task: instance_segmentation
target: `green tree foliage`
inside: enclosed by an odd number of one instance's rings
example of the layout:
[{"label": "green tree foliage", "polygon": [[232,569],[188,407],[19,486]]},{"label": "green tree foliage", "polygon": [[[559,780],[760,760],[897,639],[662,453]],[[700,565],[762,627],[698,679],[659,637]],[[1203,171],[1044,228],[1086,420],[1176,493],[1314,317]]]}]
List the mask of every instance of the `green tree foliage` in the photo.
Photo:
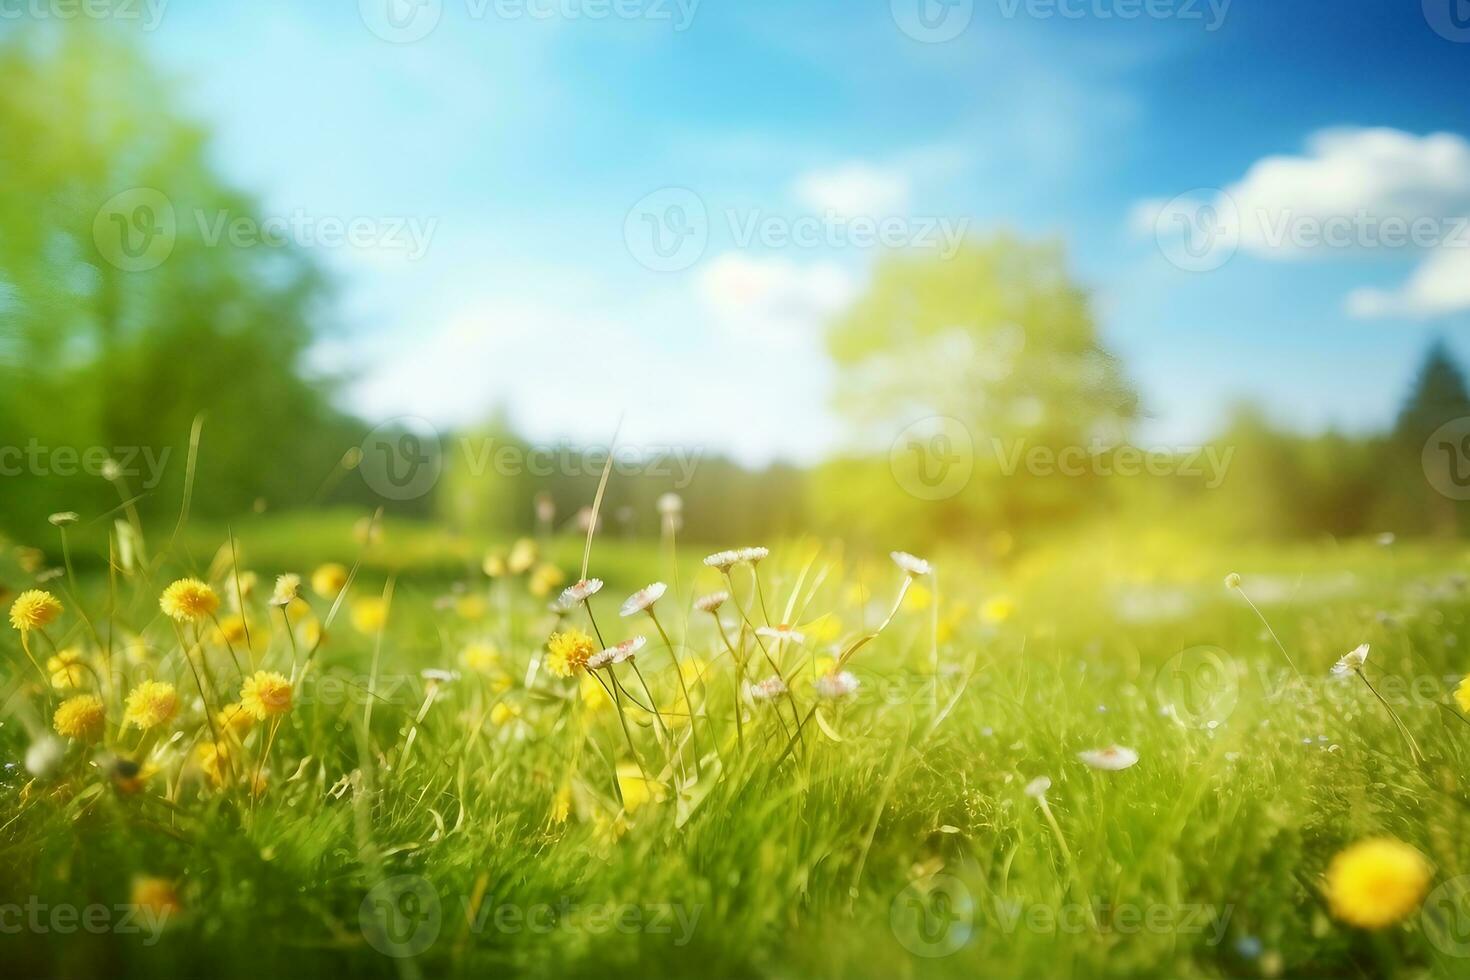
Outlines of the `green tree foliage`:
[{"label": "green tree foliage", "polygon": [[257,203],[228,187],[209,166],[205,132],[182,116],[167,81],[155,73],[123,32],[69,25],[65,30],[20,32],[0,49],[0,273],[0,427],[5,445],[41,448],[6,480],[6,518],[26,527],[51,510],[72,509],[95,514],[117,503],[117,494],[94,474],[64,472],[96,468],[97,449],[169,451],[162,481],[152,488],[140,462],[129,483],[134,492],[148,491],[143,507],[174,507],[181,489],[191,422],[201,412],[205,421],[194,503],[196,513],[229,514],[263,497],[273,505],[307,502],[351,440],[322,385],[304,378],[303,358],[325,311],[328,288],[315,264],[290,246],[235,247],[211,233],[220,218],[259,220]]}]

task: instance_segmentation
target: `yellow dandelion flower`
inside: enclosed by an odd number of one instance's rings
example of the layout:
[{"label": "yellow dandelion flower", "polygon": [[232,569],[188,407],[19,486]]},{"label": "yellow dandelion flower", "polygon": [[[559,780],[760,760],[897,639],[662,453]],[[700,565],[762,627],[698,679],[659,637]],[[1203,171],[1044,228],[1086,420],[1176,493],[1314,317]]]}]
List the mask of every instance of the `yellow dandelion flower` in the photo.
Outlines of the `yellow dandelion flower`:
[{"label": "yellow dandelion flower", "polygon": [[212,616],[218,608],[219,602],[218,596],[209,585],[195,578],[185,578],[170,584],[161,595],[160,606],[164,613],[179,622],[194,622]]},{"label": "yellow dandelion flower", "polygon": [[105,723],[105,707],[100,697],[90,694],[84,694],[65,699],[54,712],[53,725],[58,734],[84,742],[95,742],[102,736]]},{"label": "yellow dandelion flower", "polygon": [[535,542],[528,538],[521,538],[515,542],[507,560],[507,568],[511,574],[519,575],[527,571],[535,564],[537,557],[537,550]]},{"label": "yellow dandelion flower", "polygon": [[1013,614],[1015,610],[1015,602],[1007,596],[1001,595],[987,600],[982,606],[980,611],[981,617],[987,623],[997,624],[1008,620]]},{"label": "yellow dandelion flower", "polygon": [[1376,838],[1358,842],[1341,851],[1332,861],[1326,873],[1325,890],[1332,915],[1360,928],[1377,929],[1397,923],[1412,914],[1419,906],[1428,888],[1432,872],[1428,862],[1419,851],[1400,841],[1390,838]]},{"label": "yellow dandelion flower", "polygon": [[537,566],[532,573],[528,587],[532,595],[541,598],[545,598],[562,585],[566,579],[565,573],[556,566],[548,563],[544,563]]},{"label": "yellow dandelion flower", "polygon": [[578,670],[584,668],[588,659],[597,649],[592,638],[580,629],[573,628],[563,632],[553,633],[548,642],[548,653],[545,661],[548,671],[559,677],[570,677]]},{"label": "yellow dandelion flower", "polygon": [[551,812],[551,821],[558,824],[566,822],[569,815],[572,801],[571,786],[563,784],[555,793],[552,801]]},{"label": "yellow dandelion flower", "polygon": [[10,622],[13,628],[23,633],[42,628],[54,621],[64,611],[61,603],[49,592],[42,590],[28,590],[21,593],[11,606],[9,614]]},{"label": "yellow dandelion flower", "polygon": [[292,573],[286,573],[277,576],[269,603],[275,606],[291,606],[300,599],[301,579],[299,575]]},{"label": "yellow dandelion flower", "polygon": [[241,737],[248,732],[255,722],[255,716],[239,702],[228,703],[216,713],[216,724],[222,732],[237,737]]},{"label": "yellow dandelion flower", "polygon": [[124,722],[145,730],[168,722],[177,714],[179,707],[178,695],[173,685],[166,682],[156,681],[145,681],[134,688],[127,696]]},{"label": "yellow dandelion flower", "polygon": [[196,747],[196,757],[201,769],[217,788],[225,784],[228,774],[230,751],[229,744],[222,742],[203,742]]},{"label": "yellow dandelion flower", "polygon": [[288,713],[292,705],[292,690],[290,682],[282,674],[261,670],[245,679],[241,691],[240,706],[257,720]]},{"label": "yellow dandelion flower", "polygon": [[504,726],[521,715],[521,708],[502,701],[494,705],[489,715],[491,723],[497,726]]},{"label": "yellow dandelion flower", "polygon": [[664,787],[654,780],[645,778],[636,763],[624,762],[617,765],[617,780],[623,798],[624,810],[631,814],[648,802],[661,803],[665,797]]},{"label": "yellow dandelion flower", "polygon": [[467,644],[461,653],[461,662],[466,669],[473,672],[490,673],[499,663],[499,652],[493,645],[481,642]]},{"label": "yellow dandelion flower", "polygon": [[311,588],[319,596],[325,599],[335,599],[345,586],[349,575],[347,568],[338,563],[324,563],[314,570],[311,577]]},{"label": "yellow dandelion flower", "polygon": [[80,686],[86,678],[86,669],[80,649],[70,647],[59,651],[47,660],[46,667],[52,686],[58,689],[74,688]]},{"label": "yellow dandelion flower", "polygon": [[1470,675],[1467,675],[1460,683],[1455,690],[1454,695],[1457,702],[1464,712],[1470,713]]},{"label": "yellow dandelion flower", "polygon": [[366,634],[376,633],[385,627],[387,616],[387,605],[381,597],[373,596],[357,600],[351,607],[351,620],[355,629]]},{"label": "yellow dandelion flower", "polygon": [[134,876],[131,888],[131,904],[136,907],[148,911],[155,922],[164,923],[171,917],[181,912],[183,907],[173,883],[167,879],[151,876]]}]

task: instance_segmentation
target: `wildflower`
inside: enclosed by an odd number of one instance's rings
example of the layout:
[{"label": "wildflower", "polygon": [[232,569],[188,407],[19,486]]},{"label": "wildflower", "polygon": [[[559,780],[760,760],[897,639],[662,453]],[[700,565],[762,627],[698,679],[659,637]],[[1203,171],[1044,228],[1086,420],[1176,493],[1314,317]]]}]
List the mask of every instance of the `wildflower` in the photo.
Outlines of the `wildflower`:
[{"label": "wildflower", "polygon": [[665,797],[664,786],[644,776],[636,763],[624,762],[617,766],[616,774],[623,801],[624,810],[628,813],[632,813],[649,802],[662,802]]},{"label": "wildflower", "polygon": [[124,722],[144,730],[156,727],[169,721],[178,713],[179,700],[174,686],[166,682],[156,681],[145,681],[137,686],[127,695]]},{"label": "wildflower", "polygon": [[1095,769],[1115,771],[1131,767],[1139,761],[1139,754],[1134,749],[1113,745],[1100,749],[1078,752],[1078,758],[1089,766]]},{"label": "wildflower", "polygon": [[908,575],[914,577],[929,575],[933,571],[931,563],[906,552],[894,551],[889,554],[893,561]]},{"label": "wildflower", "polygon": [[682,498],[675,492],[667,492],[657,498],[656,505],[657,512],[665,518],[676,517],[682,512],[683,504]]},{"label": "wildflower", "polygon": [[342,565],[338,563],[326,563],[317,567],[313,572],[311,578],[311,588],[320,597],[326,599],[334,599],[346,585],[349,575],[348,570]]},{"label": "wildflower", "polygon": [[1023,792],[1028,796],[1039,800],[1044,799],[1046,794],[1052,786],[1052,782],[1049,777],[1044,775],[1035,778],[1028,783],[1024,788]]},{"label": "wildflower", "polygon": [[828,673],[818,676],[814,686],[817,696],[830,700],[835,700],[855,695],[861,683],[856,676],[847,671]]},{"label": "wildflower", "polygon": [[579,669],[586,667],[595,650],[593,638],[580,629],[573,628],[565,631],[552,634],[548,642],[548,654],[545,661],[548,670],[557,677],[570,677]]},{"label": "wildflower", "polygon": [[710,555],[703,559],[705,565],[723,572],[727,571],[732,566],[741,560],[738,552],[734,550],[724,550]]},{"label": "wildflower", "polygon": [[37,738],[27,749],[25,757],[25,768],[34,776],[45,779],[52,775],[60,765],[65,755],[65,744],[50,734],[45,734]]},{"label": "wildflower", "polygon": [[1470,675],[1467,675],[1460,683],[1455,690],[1454,695],[1456,700],[1463,712],[1470,713]]},{"label": "wildflower", "polygon": [[1420,852],[1403,842],[1390,838],[1377,838],[1357,842],[1335,856],[1327,870],[1324,889],[1333,916],[1356,926],[1369,929],[1381,928],[1403,920],[1418,908],[1428,887],[1431,876],[1430,865]]},{"label": "wildflower", "polygon": [[487,643],[477,643],[468,643],[461,653],[461,662],[466,669],[474,672],[487,673],[494,669],[499,661],[499,652],[495,647]]},{"label": "wildflower", "polygon": [[57,708],[53,717],[53,726],[58,734],[84,742],[94,742],[102,736],[105,723],[105,707],[100,697],[90,694],[83,694],[66,699]]},{"label": "wildflower", "polygon": [[63,611],[61,603],[49,592],[42,590],[28,590],[21,593],[11,606],[9,616],[12,627],[23,633],[44,627],[54,621]]},{"label": "wildflower", "polygon": [[587,660],[586,665],[588,669],[598,669],[605,666],[620,664],[629,660],[646,644],[646,638],[640,635],[632,637],[593,655]]},{"label": "wildflower", "polygon": [[1224,579],[1224,584],[1227,589],[1238,589],[1241,584],[1241,577],[1238,573],[1232,572],[1226,575]]},{"label": "wildflower", "polygon": [[1362,668],[1366,661],[1369,651],[1369,644],[1363,643],[1343,656],[1333,667],[1331,671],[1334,676],[1344,676]]},{"label": "wildflower", "polygon": [[1011,617],[1015,609],[1015,602],[1006,596],[996,596],[983,603],[980,612],[982,619],[988,623],[997,624],[1005,621]]},{"label": "wildflower", "polygon": [[176,581],[167,587],[160,598],[160,606],[164,613],[179,622],[194,622],[212,615],[217,610],[219,602],[217,595],[209,585],[195,578],[184,578]]},{"label": "wildflower", "polygon": [[292,573],[278,575],[269,604],[276,606],[288,606],[300,597],[301,580],[299,575]]},{"label": "wildflower", "polygon": [[292,707],[292,690],[290,682],[280,673],[261,670],[245,679],[242,685],[240,705],[257,720],[264,720],[268,717],[286,714]]},{"label": "wildflower", "polygon": [[757,564],[762,560],[769,556],[769,549],[764,547],[747,547],[739,549],[736,553],[737,560],[753,564]]},{"label": "wildflower", "polygon": [[537,549],[534,541],[528,538],[521,538],[515,542],[507,560],[507,568],[511,574],[519,575],[527,571],[535,564],[537,557]]},{"label": "wildflower", "polygon": [[558,824],[565,822],[569,816],[572,799],[571,786],[563,784],[556,792],[552,800],[551,821]]},{"label": "wildflower", "polygon": [[565,575],[561,569],[554,565],[548,563],[544,563],[537,566],[532,573],[529,581],[528,588],[532,595],[538,598],[544,598],[565,581]]},{"label": "wildflower", "polygon": [[50,514],[47,521],[54,526],[61,527],[76,523],[79,519],[78,513],[71,511],[67,511]]},{"label": "wildflower", "polygon": [[182,904],[172,882],[164,878],[149,876],[134,876],[131,888],[131,904],[139,909],[148,911],[154,921],[161,924],[170,917],[182,911]]},{"label": "wildflower", "polygon": [[216,722],[218,726],[224,733],[238,737],[243,737],[250,729],[255,721],[255,716],[239,702],[234,702],[225,705],[216,715]]},{"label": "wildflower", "polygon": [[602,589],[603,583],[601,579],[593,578],[582,580],[564,590],[561,595],[563,602],[572,605],[585,601]]},{"label": "wildflower", "polygon": [[694,606],[698,611],[714,614],[730,597],[727,591],[717,591],[712,593],[702,596],[695,601]]},{"label": "wildflower", "polygon": [[226,742],[201,742],[196,749],[196,757],[200,767],[213,784],[217,787],[224,785],[231,750]]},{"label": "wildflower", "polygon": [[436,668],[426,668],[421,671],[420,677],[431,685],[450,684],[461,678],[459,672]]},{"label": "wildflower", "polygon": [[620,611],[621,617],[628,617],[640,612],[648,610],[665,594],[667,587],[663,582],[655,582],[634,593],[623,602]]},{"label": "wildflower", "polygon": [[357,600],[351,607],[351,621],[355,629],[368,635],[382,630],[386,622],[387,614],[387,605],[381,597],[371,596]]},{"label": "wildflower", "polygon": [[805,635],[788,624],[780,624],[774,627],[768,626],[757,628],[755,632],[759,636],[777,641],[787,640],[799,645],[805,642]]},{"label": "wildflower", "polygon": [[61,650],[47,660],[46,667],[52,686],[58,689],[74,688],[81,685],[85,679],[86,666],[79,650],[73,646]]},{"label": "wildflower", "polygon": [[753,684],[747,683],[746,690],[749,697],[755,701],[764,701],[774,699],[787,692],[787,687],[779,677],[773,675]]},{"label": "wildflower", "polygon": [[496,703],[491,710],[489,718],[492,724],[498,727],[506,724],[521,716],[521,707],[502,701]]}]

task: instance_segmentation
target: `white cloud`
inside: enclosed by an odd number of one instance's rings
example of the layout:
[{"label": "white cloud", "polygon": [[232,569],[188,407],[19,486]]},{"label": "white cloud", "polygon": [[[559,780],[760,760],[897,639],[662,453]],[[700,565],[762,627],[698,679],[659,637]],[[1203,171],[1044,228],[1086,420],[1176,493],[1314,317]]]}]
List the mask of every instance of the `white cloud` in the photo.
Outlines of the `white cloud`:
[{"label": "white cloud", "polygon": [[844,217],[902,215],[907,213],[911,189],[909,176],[899,171],[881,168],[863,162],[852,162],[830,169],[809,172],[797,178],[791,191],[803,206],[818,212],[832,211]]},{"label": "white cloud", "polygon": [[1349,294],[1344,307],[1349,315],[1360,318],[1395,317],[1424,318],[1444,315],[1470,309],[1470,249],[1446,247],[1439,249],[1428,256],[1398,290],[1358,289]]},{"label": "white cloud", "polygon": [[[1436,316],[1470,309],[1470,141],[1446,131],[1421,136],[1389,128],[1334,128],[1312,134],[1302,155],[1265,157],[1251,165],[1241,179],[1219,191],[1200,189],[1170,201],[1147,199],[1133,205],[1126,220],[1131,233],[1156,237],[1168,255],[1179,239],[1216,242],[1215,263],[1200,268],[1217,268],[1236,248],[1271,261],[1355,256],[1416,256],[1420,264],[1398,290],[1356,289],[1345,300],[1345,311],[1353,317]],[[1222,241],[1230,253],[1217,251]]]},{"label": "white cloud", "polygon": [[808,348],[819,354],[820,330],[826,320],[854,301],[860,285],[854,276],[835,262],[823,261],[802,265],[781,257],[754,257],[731,251],[710,261],[700,272],[695,285],[701,302],[717,323],[737,337],[758,338],[763,342],[782,349]]}]

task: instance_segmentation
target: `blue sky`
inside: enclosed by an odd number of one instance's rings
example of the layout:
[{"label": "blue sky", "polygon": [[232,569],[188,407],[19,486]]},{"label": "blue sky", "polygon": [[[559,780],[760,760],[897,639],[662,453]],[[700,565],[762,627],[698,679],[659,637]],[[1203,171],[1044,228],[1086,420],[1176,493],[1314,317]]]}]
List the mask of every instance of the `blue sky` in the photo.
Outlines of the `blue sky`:
[{"label": "blue sky", "polygon": [[[341,279],[341,324],[314,355],[321,365],[354,373],[348,406],[377,420],[404,413],[462,424],[503,405],[532,437],[604,441],[620,414],[632,444],[689,443],[759,461],[775,455],[810,460],[855,438],[829,408],[820,322],[857,296],[879,249],[847,241],[794,244],[742,237],[746,220],[766,216],[785,228],[820,215],[895,219],[909,236],[942,219],[979,236],[1002,227],[1065,241],[1076,277],[1093,290],[1104,339],[1123,356],[1152,414],[1142,439],[1177,444],[1208,437],[1232,402],[1248,397],[1299,429],[1376,427],[1391,418],[1430,337],[1441,332],[1464,354],[1470,311],[1453,219],[1470,213],[1470,39],[1421,4],[1166,0],[741,0],[600,0],[630,16],[592,17],[579,0],[354,0],[228,2],[169,3],[146,43],[216,135],[213,153],[228,178],[259,195],[266,213],[365,219],[382,247],[318,250]],[[1435,220],[1446,238],[1415,247],[1281,247],[1246,226],[1261,215],[1289,215],[1295,228],[1363,210],[1376,230],[1386,216]],[[1169,200],[1189,220],[1227,200],[1247,223],[1219,266],[1195,272],[1172,263]],[[643,221],[672,221],[664,205],[690,203],[704,208],[702,248],[661,272],[640,238]],[[384,17],[386,2],[402,15],[400,33]],[[418,253],[398,220],[421,231]]]}]

